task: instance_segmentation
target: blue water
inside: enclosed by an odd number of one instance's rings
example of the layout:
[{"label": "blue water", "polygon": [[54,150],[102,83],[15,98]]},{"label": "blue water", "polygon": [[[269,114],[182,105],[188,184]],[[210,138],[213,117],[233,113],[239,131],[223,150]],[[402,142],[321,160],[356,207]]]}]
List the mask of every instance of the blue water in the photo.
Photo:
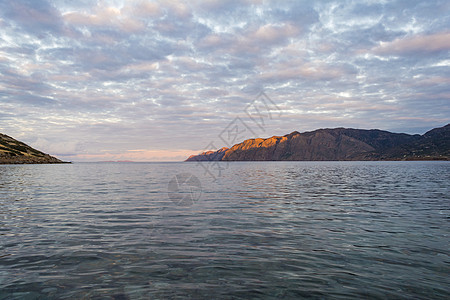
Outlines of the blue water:
[{"label": "blue water", "polygon": [[289,299],[308,298],[359,299],[363,298],[450,299],[450,190],[450,162],[237,162],[228,164],[216,180],[196,163],[77,163],[69,165],[0,165],[0,299]]}]

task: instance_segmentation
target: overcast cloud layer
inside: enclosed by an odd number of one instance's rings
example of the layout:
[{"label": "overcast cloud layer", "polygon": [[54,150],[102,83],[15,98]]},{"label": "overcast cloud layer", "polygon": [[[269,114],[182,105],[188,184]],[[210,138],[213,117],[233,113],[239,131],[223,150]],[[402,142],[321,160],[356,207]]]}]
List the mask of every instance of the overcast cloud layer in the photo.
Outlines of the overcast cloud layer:
[{"label": "overcast cloud layer", "polygon": [[[449,0],[413,1],[253,1],[249,0],[217,1],[90,1],[0,0],[0,131],[65,160],[181,160],[205,148],[211,142],[218,147],[226,146],[221,134],[238,117],[249,126],[241,137],[283,135],[295,130],[302,131],[331,127],[375,128],[413,133],[424,133],[427,129],[448,124],[450,117],[450,4]],[[252,124],[244,110],[262,90],[280,109],[261,127]]]}]

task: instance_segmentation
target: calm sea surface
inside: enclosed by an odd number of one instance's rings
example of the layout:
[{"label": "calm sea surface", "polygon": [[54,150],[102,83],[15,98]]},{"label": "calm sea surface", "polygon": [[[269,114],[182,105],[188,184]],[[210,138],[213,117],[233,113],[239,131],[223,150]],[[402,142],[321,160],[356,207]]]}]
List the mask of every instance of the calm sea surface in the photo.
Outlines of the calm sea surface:
[{"label": "calm sea surface", "polygon": [[450,162],[237,162],[223,165],[222,175],[215,180],[198,163],[77,163],[69,165],[0,165],[0,299],[234,299],[363,298],[450,299]]}]

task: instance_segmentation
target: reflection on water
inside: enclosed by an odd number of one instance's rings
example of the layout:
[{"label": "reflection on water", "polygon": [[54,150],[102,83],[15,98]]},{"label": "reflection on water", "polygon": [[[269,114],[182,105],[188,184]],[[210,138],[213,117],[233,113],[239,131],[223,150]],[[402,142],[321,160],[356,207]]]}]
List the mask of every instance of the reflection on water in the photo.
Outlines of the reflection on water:
[{"label": "reflection on water", "polygon": [[[442,298],[449,298],[449,199],[450,165],[446,162],[251,162],[245,163],[232,163],[217,181],[210,179],[196,163],[110,163],[59,165],[0,165],[0,299],[49,299],[98,298],[125,299],[158,298],[224,298],[228,299],[271,298]],[[202,197],[191,206],[179,206],[167,197],[167,185],[174,175],[190,172],[201,180]]]}]

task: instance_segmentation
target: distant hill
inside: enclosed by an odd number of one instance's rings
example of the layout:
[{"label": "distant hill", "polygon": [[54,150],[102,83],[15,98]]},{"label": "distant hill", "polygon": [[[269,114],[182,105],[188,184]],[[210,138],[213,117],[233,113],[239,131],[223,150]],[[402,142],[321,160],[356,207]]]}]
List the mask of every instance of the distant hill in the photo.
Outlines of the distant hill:
[{"label": "distant hill", "polygon": [[18,141],[11,137],[0,133],[0,164],[32,164],[55,163],[64,163],[64,162],[54,157],[37,150],[29,146],[22,142]]},{"label": "distant hill", "polygon": [[330,129],[319,129],[314,131],[301,133],[296,131],[283,136],[274,136],[270,138],[259,138],[246,140],[231,147],[190,156],[186,161],[321,161],[354,161],[377,160],[450,160],[450,124],[443,127],[433,129],[422,135],[413,135],[402,133],[393,133],[376,129],[371,130],[340,128]]}]

